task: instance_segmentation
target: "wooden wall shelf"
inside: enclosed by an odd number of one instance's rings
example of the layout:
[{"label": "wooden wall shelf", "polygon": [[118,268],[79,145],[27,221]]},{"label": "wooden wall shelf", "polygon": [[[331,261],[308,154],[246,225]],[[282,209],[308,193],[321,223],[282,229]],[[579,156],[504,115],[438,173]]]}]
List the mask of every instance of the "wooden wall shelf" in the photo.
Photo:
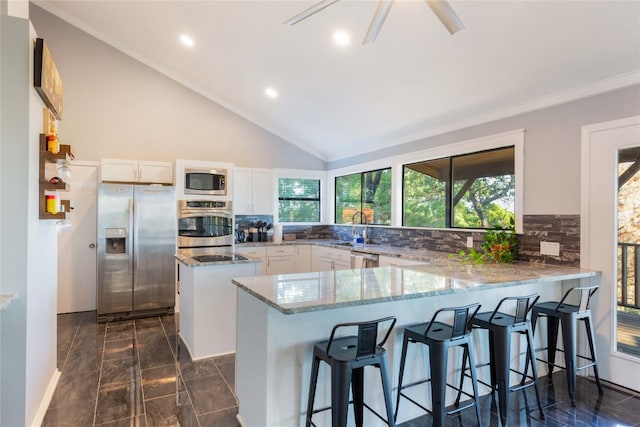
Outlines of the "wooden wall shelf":
[{"label": "wooden wall shelf", "polygon": [[61,144],[59,152],[55,154],[47,151],[47,143],[45,134],[40,134],[40,142],[39,182],[40,186],[39,191],[39,219],[66,219],[66,215],[70,210],[70,200],[61,200],[60,204],[62,212],[56,214],[52,214],[46,211],[46,204],[45,191],[69,191],[70,187],[69,184],[61,181],[57,183],[53,184],[46,177],[45,171],[47,163],[63,164],[72,158],[71,149],[70,145]]}]

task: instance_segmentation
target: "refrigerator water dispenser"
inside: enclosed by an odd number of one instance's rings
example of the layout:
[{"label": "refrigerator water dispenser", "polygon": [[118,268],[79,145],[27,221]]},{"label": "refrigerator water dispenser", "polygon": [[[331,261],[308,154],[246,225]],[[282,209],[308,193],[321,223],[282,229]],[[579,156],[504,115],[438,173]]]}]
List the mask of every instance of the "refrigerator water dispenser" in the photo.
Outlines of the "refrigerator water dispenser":
[{"label": "refrigerator water dispenser", "polygon": [[121,254],[126,253],[126,228],[109,228],[105,230],[106,246],[105,250],[106,254]]}]

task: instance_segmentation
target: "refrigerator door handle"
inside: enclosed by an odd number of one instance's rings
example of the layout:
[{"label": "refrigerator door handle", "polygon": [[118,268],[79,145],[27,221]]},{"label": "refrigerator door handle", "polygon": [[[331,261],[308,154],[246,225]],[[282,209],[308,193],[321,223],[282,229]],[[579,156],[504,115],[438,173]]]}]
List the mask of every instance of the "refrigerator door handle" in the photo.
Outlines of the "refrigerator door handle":
[{"label": "refrigerator door handle", "polygon": [[[131,272],[135,271],[135,258],[137,255],[137,247],[135,243],[137,239],[137,220],[135,210],[135,203],[134,199],[129,199],[129,233],[128,253],[133,255],[129,257],[129,268]],[[132,286],[133,288],[135,281],[135,277],[134,275]]]}]

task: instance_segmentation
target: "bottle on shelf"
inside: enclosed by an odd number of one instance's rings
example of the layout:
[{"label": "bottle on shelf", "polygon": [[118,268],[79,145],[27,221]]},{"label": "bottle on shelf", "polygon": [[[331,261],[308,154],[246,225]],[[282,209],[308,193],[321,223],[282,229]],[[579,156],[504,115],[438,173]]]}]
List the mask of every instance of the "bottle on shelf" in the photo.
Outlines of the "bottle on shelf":
[{"label": "bottle on shelf", "polygon": [[46,207],[45,207],[47,212],[52,214],[56,214],[60,212],[60,201],[58,197],[57,192],[46,192],[45,195]]},{"label": "bottle on shelf", "polygon": [[55,125],[55,121],[50,123],[49,132],[46,137],[47,141],[47,150],[54,154],[58,154],[60,150],[60,145]]}]

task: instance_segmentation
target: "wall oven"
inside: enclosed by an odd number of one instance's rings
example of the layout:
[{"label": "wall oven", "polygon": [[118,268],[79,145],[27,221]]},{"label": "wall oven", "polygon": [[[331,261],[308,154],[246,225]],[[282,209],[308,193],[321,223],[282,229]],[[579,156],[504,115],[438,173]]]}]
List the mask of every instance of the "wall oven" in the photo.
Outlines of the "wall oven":
[{"label": "wall oven", "polygon": [[227,195],[227,170],[222,168],[217,168],[213,169],[209,168],[184,168],[184,194],[207,195],[223,196]]},{"label": "wall oven", "polygon": [[212,253],[228,250],[232,246],[234,239],[232,208],[231,210],[231,201],[192,200],[179,200],[178,205],[178,253],[189,255]]}]

